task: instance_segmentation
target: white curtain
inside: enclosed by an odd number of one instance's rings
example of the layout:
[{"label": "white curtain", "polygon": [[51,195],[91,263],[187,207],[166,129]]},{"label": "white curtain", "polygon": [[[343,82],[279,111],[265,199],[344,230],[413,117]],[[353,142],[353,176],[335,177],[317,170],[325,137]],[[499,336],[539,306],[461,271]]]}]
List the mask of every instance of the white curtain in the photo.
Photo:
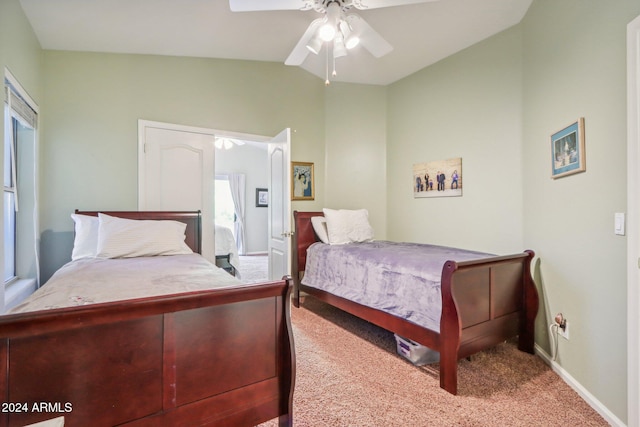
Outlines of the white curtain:
[{"label": "white curtain", "polygon": [[235,219],[234,227],[236,243],[239,255],[243,255],[246,253],[245,242],[245,175],[233,173],[229,175],[229,183],[233,200],[236,218]]}]

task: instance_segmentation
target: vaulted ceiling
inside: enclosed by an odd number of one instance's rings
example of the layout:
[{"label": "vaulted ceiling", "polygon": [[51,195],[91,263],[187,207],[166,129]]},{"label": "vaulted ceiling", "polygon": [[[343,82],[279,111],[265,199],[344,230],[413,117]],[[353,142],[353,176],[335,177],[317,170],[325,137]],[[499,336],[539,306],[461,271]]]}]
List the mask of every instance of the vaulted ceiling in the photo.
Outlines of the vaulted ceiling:
[{"label": "vaulted ceiling", "polygon": [[[227,0],[19,0],[35,32],[43,49],[100,52],[149,54],[268,61],[283,63],[311,22],[321,15],[314,11],[289,11],[231,12]],[[337,81],[385,85],[396,81],[520,22],[533,0],[438,0],[432,2],[358,11],[359,15],[394,47],[393,52],[377,59],[360,47],[336,61],[337,76],[331,79]],[[326,57],[322,51],[319,55],[309,55],[301,67],[324,79],[326,70]]]}]

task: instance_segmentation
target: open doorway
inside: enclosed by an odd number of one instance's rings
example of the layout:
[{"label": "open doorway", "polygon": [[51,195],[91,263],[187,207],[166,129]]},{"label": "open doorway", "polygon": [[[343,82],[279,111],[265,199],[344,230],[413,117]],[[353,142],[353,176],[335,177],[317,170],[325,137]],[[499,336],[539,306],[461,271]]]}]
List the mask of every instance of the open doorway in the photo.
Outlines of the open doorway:
[{"label": "open doorway", "polygon": [[[289,161],[290,129],[285,129],[273,138],[174,124],[139,120],[138,153],[138,204],[140,210],[201,210],[203,218],[202,231],[202,256],[219,265],[215,228],[215,173],[227,174],[234,202],[241,206],[234,206],[236,219],[233,230],[233,240],[239,241],[235,245],[240,254],[261,253],[265,248],[252,249],[250,239],[267,239],[268,267],[268,278],[280,278],[290,273],[290,228],[291,224],[290,193]],[[225,145],[229,144],[238,149],[246,145],[259,147],[263,156],[259,166],[249,167],[247,172],[266,169],[266,184],[246,183],[246,174],[230,171],[229,163],[216,162],[216,149],[219,144]],[[257,208],[262,212],[257,215],[268,218],[265,237],[264,227],[252,227],[251,232],[246,231],[246,213]],[[262,200],[269,201],[262,206],[252,205],[258,189],[263,190]],[[239,163],[246,165],[252,164],[243,155]]]},{"label": "open doorway", "polygon": [[216,147],[215,164],[216,177],[215,196],[216,255],[223,257],[228,251],[231,263],[236,270],[239,277],[243,282],[253,282],[266,281],[268,277],[268,197],[270,185],[268,171],[267,143],[223,137],[219,137]]}]

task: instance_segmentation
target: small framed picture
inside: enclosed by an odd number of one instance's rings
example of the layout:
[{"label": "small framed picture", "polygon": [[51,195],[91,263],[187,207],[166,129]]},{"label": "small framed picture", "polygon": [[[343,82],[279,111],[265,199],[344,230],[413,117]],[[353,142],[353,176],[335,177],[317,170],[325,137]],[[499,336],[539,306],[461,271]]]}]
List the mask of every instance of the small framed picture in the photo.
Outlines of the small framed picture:
[{"label": "small framed picture", "polygon": [[268,189],[264,188],[256,188],[256,207],[268,207],[268,203],[269,199]]},{"label": "small framed picture", "polygon": [[291,162],[292,186],[292,200],[314,200],[314,164],[307,162]]},{"label": "small framed picture", "polygon": [[584,118],[579,118],[576,122],[551,135],[551,166],[553,179],[580,172],[586,171],[585,154]]}]

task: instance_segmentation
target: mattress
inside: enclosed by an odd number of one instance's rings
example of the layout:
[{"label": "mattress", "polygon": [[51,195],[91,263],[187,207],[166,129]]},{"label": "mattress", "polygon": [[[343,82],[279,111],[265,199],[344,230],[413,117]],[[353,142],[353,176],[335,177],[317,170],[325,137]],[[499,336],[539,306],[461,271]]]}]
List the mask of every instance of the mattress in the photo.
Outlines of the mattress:
[{"label": "mattress", "polygon": [[238,279],[212,264],[200,255],[195,254],[146,257],[108,259],[102,258],[84,258],[69,262],[62,267],[37,291],[9,312],[16,313],[122,300],[236,286],[242,285]]},{"label": "mattress", "polygon": [[368,242],[339,245],[330,245],[322,243],[314,243],[308,248],[306,265],[302,284],[323,290],[332,294],[394,315],[439,333],[442,304],[440,283],[443,267],[447,260],[462,261],[491,257],[495,255],[480,252],[434,245],[383,241]]}]

